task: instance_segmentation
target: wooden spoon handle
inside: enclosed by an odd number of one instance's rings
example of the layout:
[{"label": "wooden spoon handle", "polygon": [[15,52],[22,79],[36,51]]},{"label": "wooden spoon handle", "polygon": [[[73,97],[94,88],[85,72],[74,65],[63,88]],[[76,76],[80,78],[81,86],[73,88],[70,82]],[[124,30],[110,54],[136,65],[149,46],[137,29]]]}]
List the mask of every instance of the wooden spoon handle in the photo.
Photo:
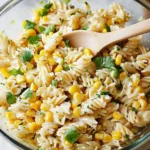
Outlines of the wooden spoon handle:
[{"label": "wooden spoon handle", "polygon": [[127,39],[135,36],[140,35],[144,33],[150,32],[150,19],[147,19],[147,20],[140,22],[136,24],[132,25],[128,27],[123,28],[119,30],[114,31],[106,34],[107,40],[108,38],[108,43],[107,43],[108,45],[111,44]]}]

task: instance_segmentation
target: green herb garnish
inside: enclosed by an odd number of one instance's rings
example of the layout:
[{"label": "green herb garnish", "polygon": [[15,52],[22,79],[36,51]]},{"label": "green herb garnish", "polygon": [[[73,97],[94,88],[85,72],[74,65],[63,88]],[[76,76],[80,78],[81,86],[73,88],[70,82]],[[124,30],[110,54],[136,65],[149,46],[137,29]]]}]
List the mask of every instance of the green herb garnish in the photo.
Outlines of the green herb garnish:
[{"label": "green herb garnish", "polygon": [[33,56],[31,52],[27,50],[25,52],[24,50],[22,57],[21,55],[21,60],[24,62],[30,62]]},{"label": "green herb garnish", "polygon": [[44,16],[45,16],[49,13],[49,9],[47,9],[43,8],[40,12],[39,10],[39,15],[43,17]]},{"label": "green herb garnish", "polygon": [[6,99],[8,104],[13,104],[17,101],[16,100],[15,94],[14,96],[11,92],[7,92],[6,95]]},{"label": "green herb garnish", "polygon": [[58,80],[57,82],[57,80],[53,80],[51,84],[51,85],[56,87],[57,85]]},{"label": "green herb garnish", "polygon": [[120,73],[119,72],[116,68],[113,68],[111,72],[111,76],[114,78],[117,78],[118,77]]},{"label": "green herb garnish", "polygon": [[23,75],[24,73],[19,69],[15,69],[15,68],[11,70],[10,69],[9,74],[16,76],[19,75]]},{"label": "green herb garnish", "polygon": [[86,13],[87,15],[91,15],[92,13],[92,11],[87,11]]},{"label": "green herb garnish", "polygon": [[64,64],[63,67],[64,70],[66,71],[70,70],[69,65],[68,64]]},{"label": "green herb garnish", "polygon": [[41,33],[44,33],[46,29],[46,28],[42,26],[38,26]]},{"label": "green herb garnish", "polygon": [[28,42],[31,44],[38,44],[38,43],[40,39],[39,35],[35,35],[37,36],[29,36],[28,38]]},{"label": "green herb garnish", "polygon": [[128,140],[129,142],[130,138],[128,134],[127,134],[123,137],[127,138],[125,139]]},{"label": "green herb garnish", "polygon": [[51,8],[53,4],[51,3],[49,3],[45,5],[44,6],[45,9],[50,9]]},{"label": "green herb garnish", "polygon": [[79,132],[77,131],[76,127],[72,126],[74,127],[69,128],[71,129],[66,130],[65,135],[65,141],[66,139],[69,143],[73,143],[72,144],[76,142],[79,136]]},{"label": "green herb garnish", "polygon": [[86,26],[81,29],[83,30],[88,30],[88,28],[90,27]]},{"label": "green herb garnish", "polygon": [[29,88],[25,94],[25,99],[30,98],[33,96],[33,93]]},{"label": "green herb garnish", "polygon": [[107,31],[107,32],[111,32],[111,30],[109,26],[107,26],[109,25],[105,23],[105,27]]},{"label": "green herb garnish", "polygon": [[14,24],[15,22],[13,19],[10,23],[10,24]]},{"label": "green herb garnish", "polygon": [[64,40],[65,44],[66,47],[70,47],[69,41],[70,42],[69,40]]},{"label": "green herb garnish", "polygon": [[98,97],[99,99],[101,96],[102,95],[109,95],[111,93],[107,92],[100,92],[100,94],[96,94]]},{"label": "green herb garnish", "polygon": [[46,34],[49,34],[51,32],[55,32],[55,25],[51,25],[47,28],[46,29],[44,33]]},{"label": "green herb garnish", "polygon": [[26,29],[33,29],[34,28],[36,24],[35,23],[28,20],[26,20],[26,23],[24,27]]},{"label": "green herb garnish", "polygon": [[132,112],[133,110],[136,114],[137,113],[137,109],[134,107],[132,107]]}]

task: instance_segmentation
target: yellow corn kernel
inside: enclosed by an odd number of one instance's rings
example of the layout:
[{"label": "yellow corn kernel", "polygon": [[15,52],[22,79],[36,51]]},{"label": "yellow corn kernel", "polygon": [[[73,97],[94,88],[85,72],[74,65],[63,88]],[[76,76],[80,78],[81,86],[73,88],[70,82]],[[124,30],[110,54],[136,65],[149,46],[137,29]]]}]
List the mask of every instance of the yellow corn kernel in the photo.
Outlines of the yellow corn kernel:
[{"label": "yellow corn kernel", "polygon": [[27,116],[32,117],[34,117],[36,114],[35,110],[31,109],[30,109],[26,112]]},{"label": "yellow corn kernel", "polygon": [[113,131],[112,134],[112,138],[116,140],[120,140],[122,137],[122,133],[119,131]]},{"label": "yellow corn kernel", "polygon": [[109,26],[112,25],[112,19],[109,19],[107,22],[107,23]]},{"label": "yellow corn kernel", "polygon": [[74,102],[73,101],[71,105],[73,109],[77,108],[78,106],[78,104]]},{"label": "yellow corn kernel", "polygon": [[113,113],[113,118],[117,120],[119,120],[123,118],[123,116],[120,112],[116,111]]},{"label": "yellow corn kernel", "polygon": [[29,102],[32,103],[36,102],[37,99],[35,91],[34,93],[33,91],[32,96],[33,97],[29,98]]},{"label": "yellow corn kernel", "polygon": [[72,146],[72,144],[66,140],[65,141],[65,145],[68,146]]},{"label": "yellow corn kernel", "polygon": [[109,142],[113,141],[112,140],[112,136],[108,134],[104,134],[103,141],[104,143]]},{"label": "yellow corn kernel", "polygon": [[61,41],[59,45],[61,47],[65,47],[65,42],[63,41]]},{"label": "yellow corn kernel", "polygon": [[105,27],[102,31],[102,33],[107,33],[107,29]]},{"label": "yellow corn kernel", "polygon": [[45,50],[41,50],[40,53],[41,56],[44,56],[46,51]]},{"label": "yellow corn kernel", "polygon": [[63,70],[63,66],[62,65],[58,65],[54,70],[55,74],[57,72],[61,72]]},{"label": "yellow corn kernel", "polygon": [[45,122],[43,116],[37,116],[35,119],[36,124],[41,125]]},{"label": "yellow corn kernel", "polygon": [[101,81],[96,81],[98,82],[95,82],[93,86],[94,86],[95,89],[99,89],[101,85]]},{"label": "yellow corn kernel", "polygon": [[140,99],[139,101],[141,106],[141,110],[146,110],[147,105],[147,101],[143,99]]},{"label": "yellow corn kernel", "polygon": [[34,65],[32,63],[28,62],[26,66],[28,70],[29,70],[33,69]]},{"label": "yellow corn kernel", "polygon": [[25,120],[28,122],[34,122],[34,119],[32,117],[28,117],[28,115]]},{"label": "yellow corn kernel", "polygon": [[142,90],[141,86],[138,86],[138,88],[137,86],[135,90],[140,93],[144,91]]},{"label": "yellow corn kernel", "polygon": [[48,122],[52,122],[53,120],[53,113],[50,111],[46,113],[45,117],[45,121]]},{"label": "yellow corn kernel", "polygon": [[92,53],[91,49],[87,48],[84,49],[84,54],[88,56],[93,55],[93,51]]},{"label": "yellow corn kernel", "polygon": [[6,112],[6,118],[9,119],[14,119],[15,118],[13,113],[11,112]]},{"label": "yellow corn kernel", "polygon": [[62,54],[58,52],[54,52],[53,55],[54,56],[62,57]]},{"label": "yellow corn kernel", "polygon": [[25,82],[26,78],[25,80],[25,76],[21,75],[17,75],[16,80],[17,83],[20,84],[24,82]]},{"label": "yellow corn kernel", "polygon": [[38,87],[35,83],[31,83],[30,89],[33,91],[37,91]]},{"label": "yellow corn kernel", "polygon": [[57,64],[57,63],[53,57],[50,57],[48,60],[49,65],[52,65],[53,66]]},{"label": "yellow corn kernel", "polygon": [[26,21],[25,19],[22,23],[22,24],[23,29],[26,25]]},{"label": "yellow corn kernel", "polygon": [[49,20],[50,19],[46,16],[43,16],[43,20],[44,22],[48,22]]},{"label": "yellow corn kernel", "polygon": [[36,61],[41,57],[37,54],[34,55],[34,60]]},{"label": "yellow corn kernel", "polygon": [[120,18],[119,17],[116,21],[119,23],[123,23],[124,21]]},{"label": "yellow corn kernel", "polygon": [[33,123],[29,123],[29,129],[32,133],[33,132],[37,129],[37,126],[36,122],[31,122]]},{"label": "yellow corn kernel", "polygon": [[53,150],[60,150],[56,147],[54,148],[51,149]]},{"label": "yellow corn kernel", "polygon": [[140,81],[139,79],[139,81],[137,80],[135,81],[133,81],[132,84],[134,87],[137,87]]},{"label": "yellow corn kernel", "polygon": [[14,124],[15,120],[11,119],[9,121],[10,124]]},{"label": "yellow corn kernel", "polygon": [[26,29],[26,34],[29,36],[35,36],[36,35],[36,31],[33,29],[28,29],[27,31]]},{"label": "yellow corn kernel", "polygon": [[9,78],[10,75],[7,69],[8,68],[2,68],[1,67],[0,72],[5,78]]},{"label": "yellow corn kernel", "polygon": [[80,117],[81,108],[79,107],[77,107],[73,109],[73,115],[76,117]]},{"label": "yellow corn kernel", "polygon": [[134,101],[133,105],[131,106],[137,109],[137,111],[140,107],[140,102],[138,101]]},{"label": "yellow corn kernel", "polygon": [[118,54],[116,58],[115,63],[116,65],[120,65],[121,63],[122,55],[120,55]]},{"label": "yellow corn kernel", "polygon": [[100,133],[96,133],[94,136],[95,139],[98,140],[103,140],[104,136],[104,134]]},{"label": "yellow corn kernel", "polygon": [[122,72],[121,74],[120,72],[119,78],[122,82],[127,76],[126,72]]},{"label": "yellow corn kernel", "polygon": [[51,108],[46,104],[42,103],[40,109],[43,111],[47,111]]},{"label": "yellow corn kernel", "polygon": [[15,120],[14,123],[15,128],[19,128],[17,127],[23,122],[20,120]]},{"label": "yellow corn kernel", "polygon": [[49,33],[49,37],[50,37],[55,33],[51,32]]},{"label": "yellow corn kernel", "polygon": [[31,103],[30,106],[31,109],[39,110],[40,109],[41,101],[36,101],[35,103]]},{"label": "yellow corn kernel", "polygon": [[83,97],[84,95],[83,100],[84,101],[86,101],[88,99],[88,95],[84,94]]},{"label": "yellow corn kernel", "polygon": [[69,88],[69,93],[73,95],[74,93],[79,92],[80,92],[80,89],[78,85],[74,85]]},{"label": "yellow corn kernel", "polygon": [[78,92],[76,92],[75,94],[74,92],[73,99],[78,101],[82,101],[84,97],[84,95]]},{"label": "yellow corn kernel", "polygon": [[27,84],[28,82],[29,84],[33,82],[34,80],[34,75],[30,74],[27,74],[26,77]]}]

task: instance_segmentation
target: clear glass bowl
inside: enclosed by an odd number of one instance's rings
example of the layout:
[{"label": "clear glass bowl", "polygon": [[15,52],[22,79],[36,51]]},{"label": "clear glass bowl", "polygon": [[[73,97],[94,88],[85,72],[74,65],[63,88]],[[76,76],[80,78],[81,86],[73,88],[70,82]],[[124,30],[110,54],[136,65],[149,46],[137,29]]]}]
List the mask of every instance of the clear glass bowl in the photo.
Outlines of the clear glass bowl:
[{"label": "clear glass bowl", "polygon": [[[22,29],[21,28],[21,22],[26,19],[31,19],[32,15],[32,12],[33,8],[37,7],[41,4],[38,3],[42,0],[9,0],[8,2],[3,5],[0,9],[0,32],[5,32],[6,35],[13,39],[18,37]],[[132,24],[136,22],[138,22],[138,20],[141,16],[146,19],[146,18],[150,18],[150,14],[148,1],[144,0],[136,0],[141,3],[136,3],[138,2],[131,0],[115,0],[116,3],[117,2],[123,5],[128,12],[132,15],[132,18],[128,24]],[[150,125],[149,125],[144,128],[143,129],[134,139],[123,145],[124,149],[125,150],[134,150],[136,149],[145,143],[149,140],[150,140]],[[2,135],[20,149],[30,150],[31,149],[37,149],[33,147],[23,142],[22,142],[11,134],[9,133],[5,127],[5,125],[0,117],[1,122],[0,123],[1,130],[0,131]],[[92,9],[105,8],[107,8],[114,0],[87,0],[87,2],[91,5]],[[150,48],[150,33],[146,33],[144,40],[142,41],[144,45]],[[81,7],[84,0],[72,0],[72,4],[78,7]],[[140,4],[145,1],[145,7]],[[47,2],[47,0],[44,1]]]}]

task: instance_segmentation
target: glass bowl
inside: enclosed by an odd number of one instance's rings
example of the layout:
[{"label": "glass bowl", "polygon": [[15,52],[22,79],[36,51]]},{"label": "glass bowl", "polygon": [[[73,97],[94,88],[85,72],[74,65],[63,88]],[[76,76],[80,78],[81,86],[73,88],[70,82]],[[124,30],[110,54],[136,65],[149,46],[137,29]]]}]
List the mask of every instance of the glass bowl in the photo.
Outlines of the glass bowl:
[{"label": "glass bowl", "polygon": [[[6,32],[4,33],[10,37],[10,38],[15,39],[18,37],[22,29],[21,30],[21,25],[22,21],[27,19],[31,19],[32,13],[33,8],[35,8],[39,6],[41,0],[10,0],[2,6],[0,8],[0,32]],[[130,0],[115,0],[117,2],[123,5],[128,12],[132,15],[132,18],[128,24],[132,24],[138,22],[140,17],[146,18],[144,19],[150,18],[150,5],[147,0],[136,0],[140,3],[135,2],[137,1]],[[123,145],[123,149],[126,150],[134,150],[138,148],[149,140],[150,140],[150,125],[148,125],[133,139],[127,143]],[[9,132],[5,126],[5,124],[1,115],[0,116],[0,125],[1,131],[0,129],[1,135],[2,135],[17,147],[20,149],[30,150],[31,149],[38,149],[34,147],[33,147],[22,141],[21,141],[15,137]],[[105,8],[107,8],[114,0],[87,0],[87,1],[91,6],[92,9]],[[144,45],[150,48],[150,33],[146,33],[144,40],[142,41]],[[71,3],[77,7],[81,7],[84,0],[72,0]],[[47,2],[47,0],[44,1]]]}]

